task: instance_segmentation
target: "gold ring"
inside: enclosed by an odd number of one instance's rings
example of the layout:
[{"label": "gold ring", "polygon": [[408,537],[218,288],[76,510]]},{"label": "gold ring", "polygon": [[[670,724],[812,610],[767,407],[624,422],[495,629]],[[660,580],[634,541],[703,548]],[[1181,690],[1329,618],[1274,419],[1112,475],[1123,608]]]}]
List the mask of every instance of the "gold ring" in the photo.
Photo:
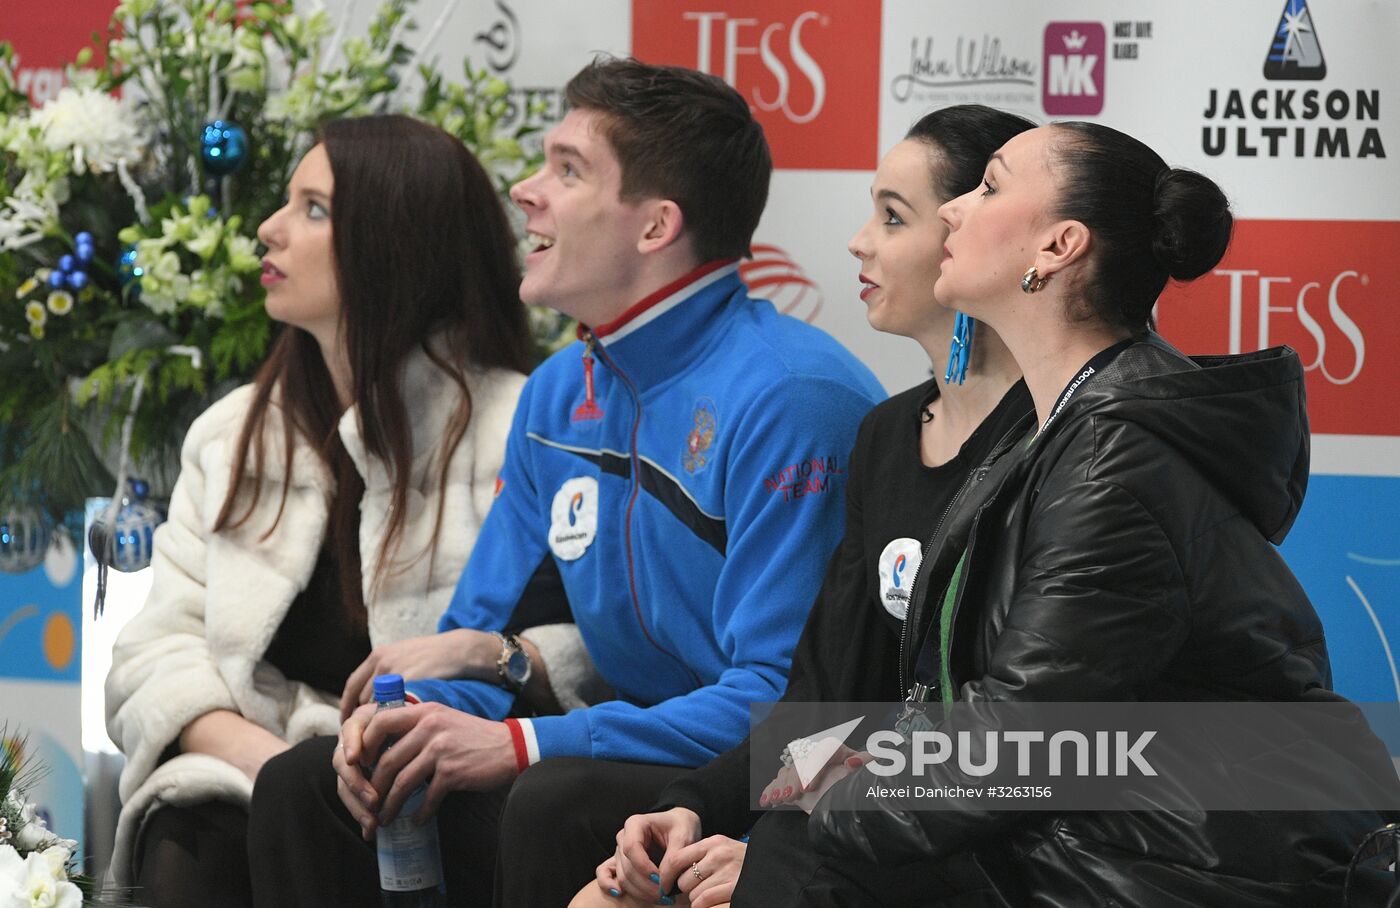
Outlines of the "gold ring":
[{"label": "gold ring", "polygon": [[692,864],[691,872],[697,880],[702,880],[705,878],[699,869],[699,861]]}]

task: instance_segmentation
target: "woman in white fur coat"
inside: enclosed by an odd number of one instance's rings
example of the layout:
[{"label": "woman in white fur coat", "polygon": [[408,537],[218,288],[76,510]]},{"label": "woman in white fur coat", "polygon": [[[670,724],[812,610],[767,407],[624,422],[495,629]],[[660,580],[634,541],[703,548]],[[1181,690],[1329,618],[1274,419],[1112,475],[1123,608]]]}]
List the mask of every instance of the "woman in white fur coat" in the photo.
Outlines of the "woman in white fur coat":
[{"label": "woman in white fur coat", "polygon": [[444,132],[404,117],[382,116],[330,122],[291,178],[286,204],[259,227],[268,315],[286,325],[255,381],[218,401],[195,422],[187,436],[167,522],[156,533],[151,597],[118,637],[106,688],[108,728],[128,760],[119,785],[123,802],[112,872],[117,883],[140,886],[137,901],[158,906],[244,904],[250,900],[245,844],[249,795],[264,761],[309,735],[336,733],[345,682],[376,646],[435,632],[491,504],[512,413],[524,379],[529,341],[510,226],[487,175],[461,143]]}]

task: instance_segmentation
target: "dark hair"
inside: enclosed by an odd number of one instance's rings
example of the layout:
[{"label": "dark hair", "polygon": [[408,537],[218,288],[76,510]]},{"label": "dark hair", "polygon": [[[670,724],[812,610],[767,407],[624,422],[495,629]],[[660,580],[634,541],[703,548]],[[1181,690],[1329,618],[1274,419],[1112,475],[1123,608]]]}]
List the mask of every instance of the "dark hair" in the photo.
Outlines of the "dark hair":
[{"label": "dark hair", "polygon": [[979,104],[965,104],[946,107],[925,115],[912,126],[905,137],[934,147],[941,155],[941,163],[933,168],[935,196],[945,202],[971,191],[982,181],[988,160],[995,151],[1016,135],[1035,127],[1034,123],[1022,117]]},{"label": "dark hair", "polygon": [[743,98],[720,78],[685,68],[649,65],[636,60],[599,57],[570,79],[564,91],[570,107],[604,114],[604,133],[622,168],[622,199],[660,198],[672,200],[680,207],[693,251],[701,262],[749,255],[751,239],[767,201],[772,164],[764,133]]},{"label": "dark hair", "polygon": [[1152,326],[1152,308],[1169,278],[1185,281],[1201,276],[1221,260],[1231,238],[1233,222],[1227,198],[1212,180],[1194,171],[1168,167],[1161,157],[1137,139],[1101,124],[1067,121],[1053,126],[1057,140],[1052,147],[1052,172],[1056,172],[1059,189],[1052,217],[1081,221],[1092,233],[1089,275],[1075,288],[1089,306],[1088,316],[1139,335]]},{"label": "dark hair", "polygon": [[[529,333],[518,291],[520,279],[512,230],[489,177],[461,142],[440,129],[405,116],[387,115],[329,121],[318,137],[328,154],[334,183],[331,216],[336,279],[341,299],[340,321],[363,442],[368,453],[388,463],[393,486],[389,522],[380,548],[385,567],[402,534],[413,458],[409,410],[418,403],[402,399],[403,364],[415,351],[422,350],[461,390],[461,402],[441,440],[438,470],[443,492],[451,455],[465,432],[472,412],[466,369],[496,367],[524,372],[528,369]],[[364,622],[358,535],[358,507],[365,486],[337,432],[342,410],[317,340],[303,329],[285,326],[255,378],[253,398],[237,444],[229,490],[213,528],[237,527],[249,519],[261,492],[265,460],[263,434],[275,391],[284,426],[286,463],[291,464],[295,436],[302,436],[319,454],[337,484],[325,541],[338,558],[342,594],[353,621]],[[250,449],[255,483],[245,511],[233,517]],[[440,499],[432,547],[435,552],[443,511]],[[274,527],[287,502],[284,486]]]}]

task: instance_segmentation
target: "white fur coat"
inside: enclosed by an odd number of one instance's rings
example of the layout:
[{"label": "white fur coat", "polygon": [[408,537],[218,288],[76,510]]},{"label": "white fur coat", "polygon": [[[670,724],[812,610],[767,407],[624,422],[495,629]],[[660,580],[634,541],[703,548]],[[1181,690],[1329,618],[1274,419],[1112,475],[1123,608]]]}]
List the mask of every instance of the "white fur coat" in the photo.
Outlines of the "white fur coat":
[{"label": "white fur coat", "polygon": [[[210,532],[230,485],[234,448],[252,397],[252,386],[243,386],[216,403],[194,422],[183,445],[181,473],[172,494],[168,521],[155,533],[152,590],[143,608],[119,634],[105,688],[108,731],[128,759],[119,784],[123,804],[111,869],[117,884],[129,884],[134,845],[143,819],[157,807],[221,800],[247,804],[253,786],[230,764],[206,754],[182,754],[160,765],[160,756],[190,721],[215,709],[234,710],[291,743],[339,730],[337,699],[287,678],[262,658],[292,603],[312,576],[325,533],[334,481],[310,446],[298,442],[288,468],[276,406],[268,412],[264,485],[253,517],[237,528]],[[455,588],[493,498],[509,427],[525,377],[502,370],[468,372],[472,409],[469,427],[450,458],[439,541],[434,558],[424,555],[434,531],[440,491],[441,439],[461,397],[457,385],[420,352],[406,364],[402,394],[409,407],[414,459],[399,553],[372,596],[369,587],[378,572],[392,491],[385,464],[367,455],[353,408],[339,421],[339,433],[365,483],[359,533],[369,632],[373,646],[434,632]],[[272,533],[264,538],[286,486],[286,508]]]}]

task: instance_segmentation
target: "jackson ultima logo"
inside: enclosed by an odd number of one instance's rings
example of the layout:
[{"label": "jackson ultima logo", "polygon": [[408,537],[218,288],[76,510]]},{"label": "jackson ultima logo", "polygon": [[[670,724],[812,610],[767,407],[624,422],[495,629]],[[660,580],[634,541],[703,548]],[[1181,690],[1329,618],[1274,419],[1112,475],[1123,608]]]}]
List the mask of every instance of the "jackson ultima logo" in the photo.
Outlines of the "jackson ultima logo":
[{"label": "jackson ultima logo", "polygon": [[1296,350],[1306,371],[1308,411],[1314,432],[1361,435],[1400,435],[1400,408],[1376,405],[1400,397],[1400,333],[1394,330],[1393,301],[1400,286],[1400,265],[1392,252],[1400,246],[1400,222],[1239,221],[1227,257],[1212,273],[1192,283],[1169,288],[1158,307],[1159,326],[1166,337],[1189,353],[1244,352],[1285,344]]},{"label": "jackson ultima logo", "polygon": [[[1375,88],[1234,88],[1210,88],[1202,128],[1202,150],[1209,156],[1233,155],[1238,157],[1353,158],[1386,157],[1380,130],[1381,92]],[[1263,76],[1270,81],[1323,80],[1328,70],[1307,0],[1286,0],[1264,61]],[[1335,3],[1333,9],[1361,16],[1359,11]]]},{"label": "jackson ultima logo", "polygon": [[1287,0],[1264,63],[1263,74],[1268,80],[1320,80],[1326,76],[1326,65],[1306,0]]},{"label": "jackson ultima logo", "polygon": [[760,5],[732,0],[634,0],[632,53],[647,62],[681,65],[719,76],[740,91],[764,126],[777,167],[792,169],[873,169],[876,163],[876,133],[878,122],[878,69],[867,62],[879,58],[880,7],[855,0],[827,0],[819,5],[807,0],[772,0]]}]

